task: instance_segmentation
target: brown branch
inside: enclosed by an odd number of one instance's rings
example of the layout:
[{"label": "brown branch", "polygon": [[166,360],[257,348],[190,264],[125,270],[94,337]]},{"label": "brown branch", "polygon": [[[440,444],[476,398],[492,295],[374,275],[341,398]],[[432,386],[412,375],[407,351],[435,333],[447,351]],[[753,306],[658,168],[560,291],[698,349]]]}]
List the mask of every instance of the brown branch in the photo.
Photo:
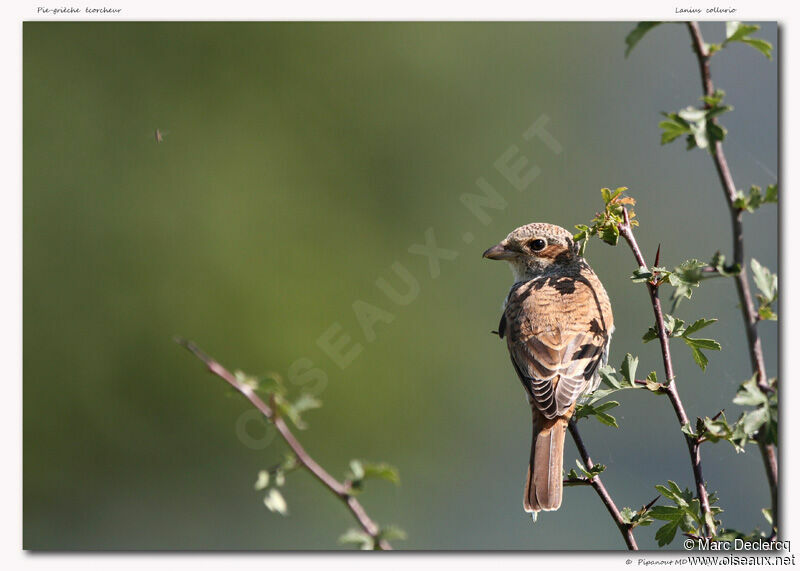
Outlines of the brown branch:
[{"label": "brown branch", "polygon": [[[761,343],[757,328],[758,314],[754,307],[747,277],[747,272],[744,262],[744,236],[742,220],[743,210],[735,206],[737,191],[724,152],[722,142],[716,139],[711,153],[730,212],[732,224],[734,263],[739,265],[741,270],[735,277],[736,285],[746,332],[751,363],[753,369],[757,376],[757,383],[762,392],[767,395],[773,391],[767,378]],[[758,436],[759,446],[764,464],[770,489],[773,522],[776,528],[778,520],[778,470],[775,446],[765,441],[766,431],[762,430]],[[714,92],[709,63],[711,57],[705,44],[698,22],[688,22],[688,27],[699,66],[704,95],[711,96]],[[713,117],[712,122],[717,123],[717,119]]]},{"label": "brown branch", "polygon": [[[664,322],[664,318],[658,293],[658,283],[653,279],[646,283],[654,313],[666,378],[665,389],[679,422],[682,427],[690,422],[683,405],[677,387],[670,352],[669,339]],[[688,447],[698,497],[704,516],[706,530],[708,534],[713,535],[717,532],[709,522],[713,521],[707,489],[703,478],[699,444],[696,438],[683,433]],[[625,239],[633,253],[639,267],[648,267],[633,233],[627,209],[623,209],[624,223],[618,226],[620,235]]]},{"label": "brown branch", "polygon": [[[611,516],[614,520],[629,550],[639,550],[633,534],[632,526],[624,522],[618,509],[602,482],[599,476],[596,475],[592,477],[580,482],[590,484],[595,490]],[[578,430],[576,421],[573,419],[569,422],[568,427],[580,455],[587,470],[591,470],[594,465],[588,453]],[[570,483],[577,483],[571,480]]]},{"label": "brown branch", "polygon": [[281,416],[275,413],[274,407],[267,404],[257,395],[252,387],[242,383],[231,373],[217,361],[205,353],[191,341],[176,337],[176,342],[188,350],[204,363],[210,372],[224,380],[245,397],[256,408],[261,412],[267,421],[273,424],[285,442],[291,449],[299,463],[304,467],[335,496],[342,501],[353,515],[362,529],[373,539],[376,548],[391,551],[392,547],[388,541],[380,538],[380,528],[367,514],[358,500],[349,493],[348,487],[335,479],[311,457],[296,438]]}]

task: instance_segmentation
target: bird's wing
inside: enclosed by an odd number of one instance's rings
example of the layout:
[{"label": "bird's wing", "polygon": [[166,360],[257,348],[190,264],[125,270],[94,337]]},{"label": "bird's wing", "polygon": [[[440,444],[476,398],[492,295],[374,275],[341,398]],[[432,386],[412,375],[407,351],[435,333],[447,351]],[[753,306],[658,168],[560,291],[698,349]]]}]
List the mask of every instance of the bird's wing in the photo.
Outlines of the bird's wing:
[{"label": "bird's wing", "polygon": [[607,295],[595,275],[573,277],[532,281],[516,286],[509,295],[505,311],[507,341],[513,364],[534,405],[548,418],[564,415],[569,408],[588,387],[604,357],[613,323]]}]

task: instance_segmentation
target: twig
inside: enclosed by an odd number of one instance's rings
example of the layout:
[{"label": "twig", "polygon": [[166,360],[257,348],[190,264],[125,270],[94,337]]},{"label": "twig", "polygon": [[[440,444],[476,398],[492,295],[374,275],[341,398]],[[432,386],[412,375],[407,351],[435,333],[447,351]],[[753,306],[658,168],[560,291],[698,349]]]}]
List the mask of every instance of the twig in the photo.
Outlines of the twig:
[{"label": "twig", "polygon": [[[618,509],[602,482],[599,476],[596,475],[584,482],[580,482],[590,484],[595,490],[611,516],[614,520],[629,550],[639,550],[633,534],[632,527],[624,522]],[[583,462],[587,470],[591,470],[594,465],[588,453],[578,430],[576,421],[574,419],[569,422],[568,427]],[[577,482],[570,481],[572,484]]]},{"label": "twig", "polygon": [[[757,375],[757,383],[762,392],[767,395],[773,391],[767,378],[762,348],[757,328],[758,318],[751,296],[744,259],[744,236],[742,220],[743,211],[735,206],[737,191],[724,153],[722,141],[716,140],[711,154],[723,189],[730,212],[732,224],[734,263],[739,265],[741,270],[735,277],[742,315],[746,331],[751,364]],[[765,442],[766,431],[762,430],[758,436],[759,446],[764,464],[770,489],[773,522],[776,528],[778,520],[778,470],[775,446]],[[691,22],[687,24],[699,65],[704,95],[711,96],[714,92],[709,63],[710,56],[697,22]],[[712,117],[711,122],[717,123],[717,119]]]},{"label": "twig", "polygon": [[[682,403],[677,387],[671,358],[668,335],[666,331],[661,303],[658,294],[658,284],[653,280],[646,283],[654,313],[666,378],[665,389],[679,422],[682,427],[690,422]],[[713,521],[707,489],[703,478],[699,444],[694,437],[684,434],[688,449],[698,496],[704,516],[707,533],[711,535],[715,534],[714,526],[709,523]],[[633,233],[627,209],[623,209],[624,223],[618,226],[620,235],[625,239],[632,251],[637,263],[641,267],[648,267]]]},{"label": "twig", "polygon": [[360,526],[373,540],[377,548],[383,550],[391,550],[392,546],[384,539],[380,538],[380,528],[367,514],[358,500],[348,492],[348,488],[333,477],[310,456],[293,434],[281,416],[275,413],[275,409],[263,401],[250,386],[242,383],[231,373],[217,361],[205,353],[191,341],[176,337],[176,342],[188,350],[204,363],[210,372],[224,380],[249,400],[251,404],[261,412],[267,421],[273,424],[285,442],[291,449],[299,463],[305,468],[332,493],[344,503],[355,518]]}]

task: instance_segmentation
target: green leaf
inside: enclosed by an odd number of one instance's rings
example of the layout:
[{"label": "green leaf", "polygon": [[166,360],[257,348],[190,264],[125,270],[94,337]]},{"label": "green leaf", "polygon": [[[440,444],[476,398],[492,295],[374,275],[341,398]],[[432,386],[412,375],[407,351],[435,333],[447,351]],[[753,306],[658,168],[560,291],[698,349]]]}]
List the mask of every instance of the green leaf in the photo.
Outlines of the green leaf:
[{"label": "green leaf", "polygon": [[741,422],[744,432],[749,435],[755,434],[763,425],[769,421],[769,413],[767,407],[760,407],[747,413],[743,416]]},{"label": "green leaf", "polygon": [[751,267],[753,274],[754,283],[762,294],[771,301],[776,298],[778,285],[777,276],[771,272],[767,268],[763,266],[754,258],[751,261]]},{"label": "green leaf", "polygon": [[629,507],[624,507],[620,512],[620,516],[624,524],[632,525],[632,519],[636,513]]},{"label": "green leaf", "polygon": [[701,339],[689,338],[684,335],[683,338],[685,342],[689,343],[694,346],[702,349],[711,350],[721,350],[721,345],[716,340],[710,339]]},{"label": "green leaf", "polygon": [[664,392],[664,388],[662,384],[657,380],[657,375],[655,371],[651,371],[647,376],[645,380],[645,388],[650,391],[656,393],[661,394]]},{"label": "green leaf", "polygon": [[365,475],[365,471],[362,463],[358,460],[351,460],[350,465],[350,471],[347,476],[347,478],[353,481],[359,481],[364,479]]},{"label": "green leaf", "polygon": [[677,112],[662,113],[666,119],[660,122],[658,126],[662,129],[661,144],[666,144],[685,134],[687,143],[687,149],[692,149],[696,147],[713,152],[713,146],[716,141],[722,141],[726,134],[726,130],[716,122],[716,117],[728,111],[733,110],[731,106],[721,104],[725,92],[718,90],[710,96],[706,96],[702,98],[706,106],[702,109],[689,106]]},{"label": "green leaf", "polygon": [[772,44],[765,40],[758,38],[746,38],[741,40],[742,42],[747,44],[754,48],[771,60],[772,58]]},{"label": "green leaf", "polygon": [[749,45],[757,50],[771,60],[772,58],[772,45],[768,42],[760,38],[750,37],[752,33],[760,29],[759,25],[747,25],[740,22],[726,22],[726,39],[722,45],[723,47],[732,42],[740,42]]},{"label": "green leaf", "polygon": [[701,100],[709,106],[714,107],[718,106],[723,100],[726,92],[720,89],[716,89],[711,95],[701,97]]},{"label": "green leaf", "polygon": [[307,428],[307,424],[303,420],[299,411],[296,409],[294,404],[288,400],[282,394],[274,393],[273,397],[275,405],[280,416],[290,419],[293,424],[299,429],[303,430]]},{"label": "green leaf", "polygon": [[385,480],[396,485],[400,485],[400,480],[398,470],[394,467],[386,463],[375,463],[363,462],[364,479],[372,478]]},{"label": "green leaf", "polygon": [[359,545],[361,550],[371,550],[375,548],[375,544],[373,538],[365,532],[361,530],[352,528],[340,536],[338,540],[340,544],[354,544]]},{"label": "green leaf", "polygon": [[308,393],[303,393],[293,404],[294,409],[298,414],[314,409],[322,407],[322,402],[314,396]]},{"label": "green leaf", "polygon": [[721,350],[721,346],[717,341],[710,339],[694,339],[684,336],[682,338],[687,345],[691,349],[694,360],[703,371],[705,371],[708,363],[708,359],[702,351],[701,349],[712,350]]},{"label": "green leaf", "polygon": [[655,537],[656,538],[659,548],[669,544],[673,541],[680,523],[680,520],[672,520],[657,530]]},{"label": "green leaf", "polygon": [[653,276],[653,272],[649,269],[645,267],[640,267],[634,270],[630,278],[632,282],[636,283],[640,283],[649,281]]},{"label": "green leaf", "polygon": [[633,528],[639,526],[647,526],[652,524],[653,520],[650,514],[650,508],[643,506],[639,510],[635,511],[629,507],[625,507],[621,510],[620,515],[623,522]]},{"label": "green leaf", "polygon": [[759,30],[759,25],[748,25],[735,21],[726,22],[726,42],[738,41],[754,32]]},{"label": "green leaf", "polygon": [[752,184],[748,196],[741,191],[737,191],[735,199],[733,203],[734,207],[741,210],[745,210],[751,213],[760,208],[763,204],[770,203],[776,203],[778,198],[777,195],[777,185],[773,184],[768,186],[763,194],[761,188]]},{"label": "green leaf", "polygon": [[688,335],[706,327],[718,321],[716,318],[709,319],[701,318],[690,325],[684,332],[684,336]]},{"label": "green leaf", "polygon": [[662,120],[658,125],[662,130],[660,143],[663,145],[669,143],[682,136],[691,132],[689,125],[684,121],[667,114],[668,120]]},{"label": "green leaf", "polygon": [[[758,432],[762,431],[763,438],[767,443],[777,445],[778,439],[778,419],[777,392],[773,392],[768,395],[761,390],[757,383],[757,376],[755,375],[750,379],[742,384],[733,400],[735,404],[756,407],[744,413],[734,426],[735,433],[731,440],[742,446]],[[775,387],[774,381],[770,379],[770,386]]]},{"label": "green leaf", "polygon": [[635,375],[638,363],[638,357],[634,357],[629,353],[627,353],[620,367],[620,372],[623,377],[623,379],[627,381],[629,385],[633,385],[635,380]]},{"label": "green leaf", "polygon": [[765,320],[777,320],[777,314],[767,305],[763,305],[758,308],[758,314],[760,319]]},{"label": "green leaf", "polygon": [[671,499],[679,508],[688,508],[692,497],[692,495],[688,488],[683,490],[672,480],[668,480],[667,486],[661,485],[656,485],[655,488],[666,498]]},{"label": "green leaf", "polygon": [[754,282],[760,293],[756,294],[757,299],[759,303],[758,314],[761,319],[768,320],[776,320],[777,316],[771,305],[777,300],[778,290],[778,277],[759,263],[756,259],[751,259],[751,265]]},{"label": "green leaf", "polygon": [[608,401],[595,407],[593,404],[587,403],[580,405],[576,408],[575,417],[577,419],[593,416],[601,423],[612,427],[619,428],[615,418],[604,412],[620,405],[615,401]]},{"label": "green leaf", "polygon": [[262,470],[258,472],[257,482],[254,485],[254,490],[259,491],[265,489],[269,485],[270,477],[269,471],[265,470]]},{"label": "green leaf", "polygon": [[591,469],[587,469],[582,462],[578,459],[576,459],[576,464],[579,469],[582,473],[585,478],[591,479],[603,472],[606,468],[606,466],[601,464],[594,464]]},{"label": "green leaf", "polygon": [[285,500],[277,488],[271,488],[266,496],[265,495],[264,502],[265,506],[272,512],[276,512],[284,516],[288,515],[288,508]]},{"label": "green leaf", "polygon": [[[688,488],[683,490],[674,482],[670,480],[666,485],[656,485],[655,487],[665,499],[670,501],[675,505],[668,505],[654,506],[649,512],[650,517],[667,522],[656,533],[656,538],[660,546],[667,545],[673,540],[678,529],[695,535],[699,534],[704,520],[699,500],[692,495]],[[716,513],[722,510],[712,505],[717,501],[715,495],[711,494],[708,501],[712,506],[711,512]],[[685,431],[690,431],[690,428],[685,427]],[[713,519],[709,523],[714,526]]]},{"label": "green leaf", "polygon": [[[667,337],[679,337],[685,334],[685,321],[675,317],[670,314],[664,313],[664,327]],[[658,338],[658,331],[656,325],[649,328],[642,338],[645,343]]]},{"label": "green leaf", "polygon": [[614,246],[617,244],[619,236],[619,231],[616,224],[609,224],[603,228],[601,238],[604,242],[610,245]]},{"label": "green leaf", "polygon": [[768,398],[760,389],[757,384],[757,376],[755,375],[740,386],[733,400],[735,404],[750,406],[757,406],[767,404]]},{"label": "green leaf", "polygon": [[612,389],[620,389],[621,385],[614,374],[615,372],[614,368],[607,365],[603,365],[598,368],[598,373],[600,377],[602,382]]},{"label": "green leaf", "polygon": [[356,493],[360,491],[363,487],[365,479],[382,479],[398,485],[400,484],[399,474],[396,468],[386,463],[373,463],[360,460],[351,460],[350,465],[350,469],[346,475],[346,478],[350,483],[352,490]]},{"label": "green leaf", "polygon": [[583,485],[587,483],[585,478],[577,473],[573,467],[566,475],[565,478],[566,482],[562,484],[566,486],[570,486]]},{"label": "green leaf", "polygon": [[673,506],[668,506],[656,505],[651,510],[651,517],[664,521],[669,521],[683,517],[683,512],[680,508]]},{"label": "green leaf", "polygon": [[643,38],[646,33],[661,23],[662,22],[639,22],[635,28],[626,36],[625,41],[626,46],[625,57],[627,57],[639,41]]},{"label": "green leaf", "polygon": [[731,443],[737,453],[744,451],[744,445],[747,439],[746,434],[741,430],[739,421],[731,427],[723,411],[714,419],[707,417],[698,420],[698,434],[711,442],[718,442],[723,440]]},{"label": "green leaf", "polygon": [[738,264],[733,264],[729,266],[725,266],[725,256],[718,251],[712,258],[710,264],[721,276],[733,276],[738,275],[741,271],[741,266]]},{"label": "green leaf", "polygon": [[704,372],[708,363],[708,359],[701,350],[721,350],[721,345],[716,341],[712,339],[698,339],[689,337],[689,334],[693,333],[710,325],[717,321],[716,319],[708,319],[702,318],[691,325],[683,331],[681,336],[683,340],[690,348],[695,361]]},{"label": "green leaf", "polygon": [[671,297],[674,302],[673,308],[677,307],[679,300],[683,298],[690,299],[694,288],[700,286],[700,281],[706,277],[702,270],[706,267],[705,263],[696,259],[691,259],[682,263],[678,266],[669,274],[669,282],[675,289]]},{"label": "green leaf", "polygon": [[381,529],[379,533],[379,537],[384,540],[391,541],[401,540],[406,540],[407,536],[406,532],[402,529],[397,526],[393,525],[389,525]]}]

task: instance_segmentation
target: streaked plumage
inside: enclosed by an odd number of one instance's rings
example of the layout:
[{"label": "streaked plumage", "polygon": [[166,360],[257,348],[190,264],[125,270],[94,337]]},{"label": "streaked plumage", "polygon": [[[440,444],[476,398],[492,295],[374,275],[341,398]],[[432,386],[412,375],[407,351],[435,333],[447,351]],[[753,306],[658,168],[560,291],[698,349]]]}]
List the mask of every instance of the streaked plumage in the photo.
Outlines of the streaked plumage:
[{"label": "streaked plumage", "polygon": [[610,339],[613,332],[613,317],[608,296],[599,279],[578,252],[571,233],[561,227],[535,222],[516,229],[504,241],[484,252],[484,257],[509,261],[515,280],[507,297],[499,329],[500,336],[506,339],[512,363],[527,393],[533,414],[534,433],[524,500],[525,511],[554,510],[561,506],[563,447],[566,428],[580,396],[595,389],[599,381],[598,366],[607,361]]}]

